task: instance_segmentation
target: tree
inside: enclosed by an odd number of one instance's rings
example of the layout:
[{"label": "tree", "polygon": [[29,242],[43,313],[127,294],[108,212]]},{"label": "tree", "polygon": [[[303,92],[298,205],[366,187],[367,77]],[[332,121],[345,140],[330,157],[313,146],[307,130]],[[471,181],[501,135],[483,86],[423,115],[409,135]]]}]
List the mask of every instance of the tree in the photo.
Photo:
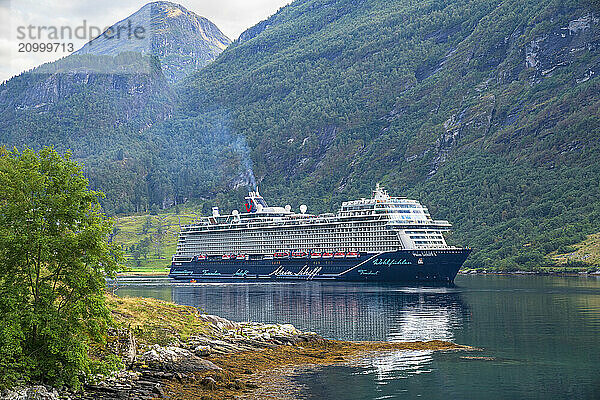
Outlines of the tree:
[{"label": "tree", "polygon": [[152,227],[152,217],[148,215],[145,219],[144,223],[142,226],[142,232],[140,232],[144,235],[147,235]]},{"label": "tree", "polygon": [[105,276],[113,276],[121,264],[122,254],[118,246],[107,241],[112,229],[112,222],[105,217],[99,204],[100,192],[91,191],[80,167],[67,152],[63,158],[53,148],[44,148],[37,153],[29,149],[8,151],[2,148],[0,152],[0,386],[9,385],[17,379],[78,387],[82,376],[94,372],[95,363],[87,353],[92,343],[102,342],[107,325],[110,321],[110,313],[104,301]]},{"label": "tree", "polygon": [[145,237],[138,243],[137,247],[140,252],[140,253],[144,258],[147,262],[148,254],[150,250],[151,239],[149,237]]},{"label": "tree", "polygon": [[110,244],[111,243],[112,243],[115,237],[116,236],[117,236],[120,231],[120,228],[116,226],[113,226],[112,229],[111,234],[110,232],[108,240]]},{"label": "tree", "polygon": [[161,257],[161,253],[165,236],[167,232],[168,227],[167,220],[167,215],[163,214],[158,216],[157,219],[156,229],[156,233],[153,237],[155,238],[153,243],[155,251],[155,256],[159,258]]}]

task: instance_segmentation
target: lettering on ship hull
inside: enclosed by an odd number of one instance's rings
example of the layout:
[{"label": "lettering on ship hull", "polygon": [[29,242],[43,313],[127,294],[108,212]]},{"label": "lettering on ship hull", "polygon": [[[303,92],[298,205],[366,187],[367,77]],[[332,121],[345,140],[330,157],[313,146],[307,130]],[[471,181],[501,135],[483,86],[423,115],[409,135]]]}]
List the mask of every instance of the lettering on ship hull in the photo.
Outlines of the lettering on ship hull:
[{"label": "lettering on ship hull", "polygon": [[411,265],[413,264],[409,261],[405,259],[374,259],[372,263],[377,266],[381,265],[385,266],[400,265]]},{"label": "lettering on ship hull", "polygon": [[380,271],[365,270],[361,269],[359,270],[358,271],[359,275],[367,276],[371,276],[378,275]]},{"label": "lettering on ship hull", "polygon": [[271,275],[278,276],[293,276],[312,277],[318,275],[321,271],[323,267],[316,267],[312,268],[305,265],[300,271],[296,272],[290,271],[286,269],[282,266],[278,267]]}]

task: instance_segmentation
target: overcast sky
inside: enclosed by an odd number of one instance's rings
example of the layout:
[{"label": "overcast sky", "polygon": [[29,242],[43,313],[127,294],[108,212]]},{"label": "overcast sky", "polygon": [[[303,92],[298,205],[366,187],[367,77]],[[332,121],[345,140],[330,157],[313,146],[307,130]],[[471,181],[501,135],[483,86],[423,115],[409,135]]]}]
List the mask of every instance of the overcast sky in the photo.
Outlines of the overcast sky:
[{"label": "overcast sky", "polygon": [[[22,26],[69,26],[74,29],[86,20],[88,26],[96,26],[104,28],[132,14],[149,1],[139,0],[0,0],[0,82],[5,80],[21,72],[35,67],[45,62],[53,61],[69,53],[60,51],[56,53],[19,52],[19,43],[33,40],[18,40],[17,35],[17,27]],[[281,7],[292,2],[289,0],[173,0],[199,15],[206,17],[217,25],[233,41],[245,30],[273,14]],[[65,40],[61,42],[73,42],[76,51],[87,40]]]}]

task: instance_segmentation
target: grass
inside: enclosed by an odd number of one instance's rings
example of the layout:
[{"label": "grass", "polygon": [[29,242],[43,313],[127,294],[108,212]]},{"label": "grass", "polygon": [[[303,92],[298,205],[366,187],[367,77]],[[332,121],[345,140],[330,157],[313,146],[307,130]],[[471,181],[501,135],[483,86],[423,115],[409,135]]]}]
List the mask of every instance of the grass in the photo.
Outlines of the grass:
[{"label": "grass", "polygon": [[125,254],[125,264],[128,270],[126,274],[167,274],[172,255],[175,253],[180,226],[191,223],[197,216],[189,211],[178,215],[173,210],[155,215],[146,214],[121,217],[117,218],[115,224],[116,234],[112,240],[122,246]]},{"label": "grass", "polygon": [[118,297],[108,294],[107,303],[112,313],[113,318],[117,327],[128,328],[132,330],[138,343],[145,345],[159,344],[166,345],[177,339],[186,340],[190,335],[209,334],[210,330],[208,324],[198,318],[200,311],[194,307],[180,305],[160,300],[147,298]]},{"label": "grass", "polygon": [[596,233],[588,236],[583,242],[573,245],[571,251],[564,253],[555,252],[550,255],[552,259],[558,266],[571,269],[578,269],[580,270],[592,267],[600,267],[600,233]]}]

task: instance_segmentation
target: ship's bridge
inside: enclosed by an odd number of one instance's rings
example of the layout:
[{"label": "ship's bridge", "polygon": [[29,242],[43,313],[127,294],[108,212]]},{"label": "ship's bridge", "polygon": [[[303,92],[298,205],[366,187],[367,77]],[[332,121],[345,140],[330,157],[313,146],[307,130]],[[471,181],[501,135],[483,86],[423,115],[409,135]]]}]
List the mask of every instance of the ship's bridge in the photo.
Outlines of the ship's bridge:
[{"label": "ship's bridge", "polygon": [[450,230],[451,224],[447,221],[433,220],[427,208],[418,201],[401,197],[392,197],[381,187],[377,185],[370,199],[361,199],[342,203],[338,216],[340,219],[359,220],[366,218],[373,220],[385,220],[386,229],[395,233],[403,248],[424,249],[443,248],[448,247],[441,233]]},{"label": "ship's bridge", "polygon": [[394,224],[398,223],[403,224],[430,224],[434,222],[431,217],[428,209],[415,200],[408,199],[403,197],[391,197],[381,186],[377,185],[370,199],[363,198],[359,200],[350,201],[342,203],[339,213],[339,217],[348,217],[368,215],[380,215]]}]

